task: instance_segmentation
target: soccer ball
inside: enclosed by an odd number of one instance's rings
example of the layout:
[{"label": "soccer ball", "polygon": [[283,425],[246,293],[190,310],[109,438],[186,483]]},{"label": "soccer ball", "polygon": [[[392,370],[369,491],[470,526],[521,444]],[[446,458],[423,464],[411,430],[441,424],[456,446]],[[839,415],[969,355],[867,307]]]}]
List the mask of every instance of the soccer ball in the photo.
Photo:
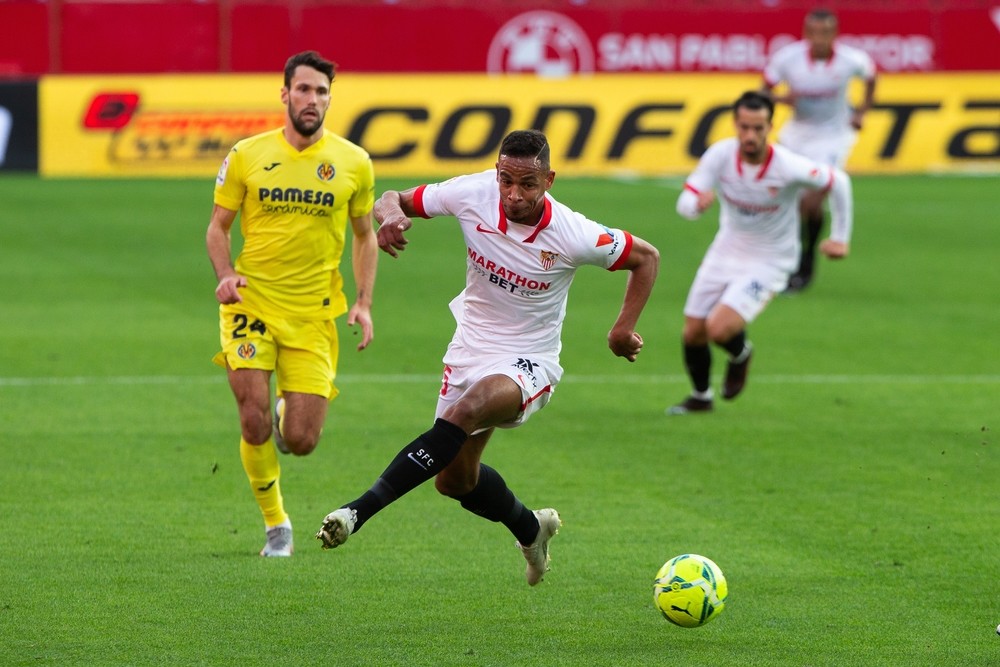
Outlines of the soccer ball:
[{"label": "soccer ball", "polygon": [[659,570],[654,581],[654,603],[665,618],[672,623],[687,628],[702,626],[716,617],[723,611],[728,592],[727,582],[720,568],[711,559],[695,554],[683,554],[670,559]]}]

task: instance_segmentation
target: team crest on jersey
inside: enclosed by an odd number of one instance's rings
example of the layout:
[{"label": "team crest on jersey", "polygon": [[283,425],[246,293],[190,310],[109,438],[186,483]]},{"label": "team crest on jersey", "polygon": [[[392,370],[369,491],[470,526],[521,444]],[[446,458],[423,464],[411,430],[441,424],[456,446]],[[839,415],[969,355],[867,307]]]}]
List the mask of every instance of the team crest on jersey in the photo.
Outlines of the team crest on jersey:
[{"label": "team crest on jersey", "polygon": [[336,170],[332,164],[323,162],[317,169],[317,175],[320,180],[327,182],[333,179]]},{"label": "team crest on jersey", "polygon": [[543,270],[550,270],[559,256],[556,252],[544,251],[540,251],[540,260]]},{"label": "team crest on jersey", "polygon": [[253,359],[256,355],[257,350],[253,343],[246,342],[237,347],[237,355],[241,358],[246,360]]}]

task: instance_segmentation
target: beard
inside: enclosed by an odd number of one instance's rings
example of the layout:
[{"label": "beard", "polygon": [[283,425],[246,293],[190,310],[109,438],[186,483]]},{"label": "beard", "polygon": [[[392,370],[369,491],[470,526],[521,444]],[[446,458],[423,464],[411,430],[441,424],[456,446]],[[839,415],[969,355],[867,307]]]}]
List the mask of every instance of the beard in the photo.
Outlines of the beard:
[{"label": "beard", "polygon": [[289,104],[288,112],[292,125],[296,132],[305,137],[310,137],[315,134],[318,130],[322,128],[325,116],[317,111],[317,118],[314,120],[304,120],[301,113],[297,116],[293,115],[291,107]]}]

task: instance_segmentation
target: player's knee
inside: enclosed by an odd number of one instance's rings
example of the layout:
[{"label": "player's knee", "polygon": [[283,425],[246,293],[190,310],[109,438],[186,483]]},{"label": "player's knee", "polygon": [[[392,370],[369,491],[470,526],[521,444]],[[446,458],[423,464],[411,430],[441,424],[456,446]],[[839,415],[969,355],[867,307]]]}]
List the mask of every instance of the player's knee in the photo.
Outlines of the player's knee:
[{"label": "player's knee", "polygon": [[306,424],[301,424],[294,421],[282,421],[282,437],[287,447],[292,454],[302,456],[310,454],[317,446],[319,442],[321,433],[321,428],[313,428]]},{"label": "player's knee", "polygon": [[293,455],[300,456],[305,456],[314,451],[319,441],[302,441],[290,443],[286,441],[289,450]]},{"label": "player's knee", "polygon": [[690,321],[686,322],[683,329],[682,338],[684,344],[689,346],[706,345],[709,341],[707,328],[703,319],[696,322]]},{"label": "player's knee", "polygon": [[738,322],[732,321],[726,318],[709,319],[706,332],[709,340],[714,343],[720,345],[731,339],[735,335],[743,328],[742,322]]},{"label": "player's knee", "polygon": [[441,417],[451,423],[468,433],[474,432],[479,426],[480,414],[484,406],[477,398],[466,395],[450,406],[442,413]]},{"label": "player's knee", "polygon": [[271,431],[271,422],[269,412],[241,407],[240,412],[241,431],[243,439],[253,445],[263,444],[270,437]]}]

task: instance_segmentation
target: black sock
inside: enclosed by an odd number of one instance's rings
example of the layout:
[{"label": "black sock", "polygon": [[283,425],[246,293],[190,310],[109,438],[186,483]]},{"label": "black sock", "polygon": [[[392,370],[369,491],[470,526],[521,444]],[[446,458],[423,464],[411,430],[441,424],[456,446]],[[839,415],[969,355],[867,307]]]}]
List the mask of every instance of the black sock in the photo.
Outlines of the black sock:
[{"label": "black sock", "polygon": [[744,351],[746,340],[746,334],[745,330],[742,330],[728,340],[720,344],[721,347],[727,351],[732,359],[739,357]]},{"label": "black sock", "polygon": [[359,498],[344,506],[357,511],[356,521],[353,532],[357,532],[365,522],[384,507],[431,478],[447,466],[457,455],[468,436],[463,430],[449,422],[439,418],[431,429],[421,435],[400,451],[372,487]]},{"label": "black sock", "polygon": [[711,353],[708,345],[689,345],[685,344],[683,348],[684,358],[685,365],[695,390],[699,392],[709,391],[710,383]]},{"label": "black sock", "polygon": [[801,254],[800,265],[798,273],[810,276],[813,272],[816,250],[823,229],[824,221],[824,215],[821,210],[820,212],[812,214],[805,219],[805,228]]},{"label": "black sock", "polygon": [[539,524],[533,512],[525,507],[512,493],[499,473],[485,464],[480,464],[478,482],[475,488],[467,494],[452,497],[460,502],[463,508],[477,515],[494,522],[502,522],[522,545],[530,545],[535,541],[539,528]]}]

